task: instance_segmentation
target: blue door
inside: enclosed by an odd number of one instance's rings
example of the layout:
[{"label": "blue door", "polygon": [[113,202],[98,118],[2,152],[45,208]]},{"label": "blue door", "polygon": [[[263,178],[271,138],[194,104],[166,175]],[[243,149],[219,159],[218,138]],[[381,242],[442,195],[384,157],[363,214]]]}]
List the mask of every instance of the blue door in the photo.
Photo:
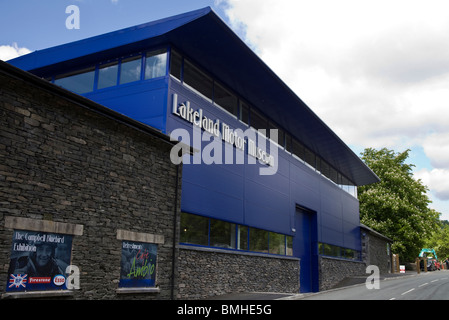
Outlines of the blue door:
[{"label": "blue door", "polygon": [[300,292],[303,293],[319,291],[318,262],[317,228],[317,216],[315,212],[307,210],[303,208],[297,207],[296,211],[295,222],[296,235],[295,236],[293,246],[294,256],[299,257],[300,259]]}]

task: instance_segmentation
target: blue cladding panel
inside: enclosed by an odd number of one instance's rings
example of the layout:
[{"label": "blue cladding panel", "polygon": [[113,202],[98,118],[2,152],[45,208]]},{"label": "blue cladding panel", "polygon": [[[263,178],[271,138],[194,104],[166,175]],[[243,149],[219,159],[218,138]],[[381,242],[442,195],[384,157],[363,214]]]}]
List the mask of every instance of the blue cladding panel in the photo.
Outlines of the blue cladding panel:
[{"label": "blue cladding panel", "polygon": [[162,131],[165,129],[167,96],[167,91],[166,78],[160,78],[162,79],[144,81],[126,84],[127,85],[116,86],[86,94],[84,96],[114,110],[119,112],[129,117],[156,128]]},{"label": "blue cladding panel", "polygon": [[[184,164],[181,209],[184,211],[291,235],[296,235],[292,230],[295,226],[295,216],[297,204],[316,212],[318,241],[359,250],[360,248],[358,201],[346,193],[333,183],[318,174],[283,150],[279,149],[279,165],[276,175],[264,176],[259,175],[260,164],[248,164],[248,156],[245,157],[245,164],[213,165],[201,164]],[[173,93],[177,94],[179,104],[188,101],[194,111],[201,109],[208,118],[214,120],[218,119],[234,128],[246,130],[246,126],[235,118],[184,87],[176,81],[171,80],[168,98],[167,121],[167,133],[179,128],[192,132],[192,124],[172,113],[172,103]],[[201,144],[203,148],[210,143],[206,141]],[[229,148],[229,144],[221,142],[222,146]]]}]

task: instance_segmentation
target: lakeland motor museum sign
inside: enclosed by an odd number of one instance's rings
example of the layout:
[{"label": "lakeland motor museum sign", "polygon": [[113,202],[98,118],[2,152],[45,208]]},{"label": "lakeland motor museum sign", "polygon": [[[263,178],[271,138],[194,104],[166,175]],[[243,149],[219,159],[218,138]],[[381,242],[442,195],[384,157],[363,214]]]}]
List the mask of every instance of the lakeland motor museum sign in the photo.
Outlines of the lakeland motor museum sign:
[{"label": "lakeland motor museum sign", "polygon": [[[181,143],[187,145],[192,145],[193,148],[199,150],[199,158],[193,157],[193,163],[197,164],[201,163],[201,158],[205,164],[223,164],[220,139],[233,146],[239,151],[241,151],[240,156],[236,156],[236,164],[244,164],[243,153],[247,149],[247,154],[260,161],[260,163],[268,165],[270,170],[263,171],[261,167],[260,174],[267,175],[275,174],[277,170],[277,161],[274,160],[277,155],[277,144],[271,141],[277,141],[277,129],[270,129],[270,154],[266,150],[266,130],[259,129],[257,132],[251,128],[245,130],[239,129],[233,129],[228,125],[218,119],[213,120],[206,116],[201,108],[195,109],[191,107],[190,102],[178,103],[178,97],[176,93],[173,96],[172,113],[193,125],[193,143],[190,144],[190,135],[185,129],[175,129],[171,134],[172,140],[177,140],[176,138],[181,136]],[[182,146],[177,145],[173,148],[172,159],[173,163],[178,163],[182,160],[176,157],[177,153]],[[233,155],[229,156],[225,153],[225,164],[233,164]],[[202,149],[201,146],[201,141],[210,141],[210,136],[214,140],[208,145]],[[198,133],[201,129],[208,133],[202,136]],[[254,164],[257,162],[248,160],[248,163]],[[211,156],[212,152],[215,155]]]}]

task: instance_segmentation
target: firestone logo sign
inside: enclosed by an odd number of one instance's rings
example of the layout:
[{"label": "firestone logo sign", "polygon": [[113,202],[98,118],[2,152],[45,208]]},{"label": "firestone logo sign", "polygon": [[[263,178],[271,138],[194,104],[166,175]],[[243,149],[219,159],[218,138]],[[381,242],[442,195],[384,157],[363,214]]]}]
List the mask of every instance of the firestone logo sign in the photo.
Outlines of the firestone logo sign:
[{"label": "firestone logo sign", "polygon": [[[248,160],[248,164],[254,164],[259,163],[265,165],[259,169],[259,175],[272,175],[277,172],[278,164],[277,158],[278,154],[277,144],[272,141],[277,141],[278,133],[277,129],[270,129],[270,135],[271,139],[266,139],[266,130],[260,130],[256,131],[251,128],[244,130],[239,128],[233,129],[227,124],[217,119],[211,119],[206,116],[201,108],[196,109],[191,106],[189,101],[178,103],[178,95],[173,93],[172,114],[192,124],[192,137],[188,130],[180,128],[173,130],[170,135],[171,141],[180,141],[172,149],[170,155],[172,163],[177,164],[181,163],[190,164],[190,157],[182,156],[188,153],[190,146],[195,150],[192,161],[193,164],[244,164],[245,160],[244,156],[245,152],[249,155]],[[225,148],[223,153],[223,141],[234,148]],[[203,147],[203,142],[209,142]],[[270,152],[267,151],[268,144]]]}]

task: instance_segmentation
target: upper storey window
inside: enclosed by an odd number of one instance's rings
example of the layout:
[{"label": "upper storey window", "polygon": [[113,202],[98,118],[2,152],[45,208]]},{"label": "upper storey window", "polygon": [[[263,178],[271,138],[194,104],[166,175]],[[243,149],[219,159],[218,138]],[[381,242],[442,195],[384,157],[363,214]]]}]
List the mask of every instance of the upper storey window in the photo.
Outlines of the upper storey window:
[{"label": "upper storey window", "polygon": [[[112,62],[100,63],[87,69],[79,70],[69,73],[58,75],[55,78],[54,83],[78,94],[83,94],[97,90],[142,80],[153,79],[166,76],[167,64],[167,49],[151,51],[130,57],[118,59]],[[142,68],[145,67],[143,75]]]},{"label": "upper storey window", "polygon": [[70,90],[76,93],[81,94],[86,93],[92,91],[94,86],[95,72],[95,68],[93,67],[83,70],[79,70],[75,72],[65,74],[55,77],[54,83],[65,88]]},{"label": "upper storey window", "polygon": [[164,76],[166,75],[167,58],[167,54],[166,50],[159,50],[157,51],[149,52],[146,54],[145,71],[145,79],[151,79]]},{"label": "upper storey window", "polygon": [[141,79],[141,67],[142,59],[141,55],[136,57],[129,58],[121,60],[120,77],[120,84],[122,84],[137,81]]},{"label": "upper storey window", "polygon": [[111,63],[103,65],[99,68],[98,75],[98,81],[97,88],[100,89],[108,87],[117,85],[118,71],[118,62],[114,62],[116,63]]},{"label": "upper storey window", "polygon": [[211,101],[213,97],[213,80],[187,60],[184,60],[184,67],[183,80],[185,84],[186,84],[194,90],[198,92]]}]

